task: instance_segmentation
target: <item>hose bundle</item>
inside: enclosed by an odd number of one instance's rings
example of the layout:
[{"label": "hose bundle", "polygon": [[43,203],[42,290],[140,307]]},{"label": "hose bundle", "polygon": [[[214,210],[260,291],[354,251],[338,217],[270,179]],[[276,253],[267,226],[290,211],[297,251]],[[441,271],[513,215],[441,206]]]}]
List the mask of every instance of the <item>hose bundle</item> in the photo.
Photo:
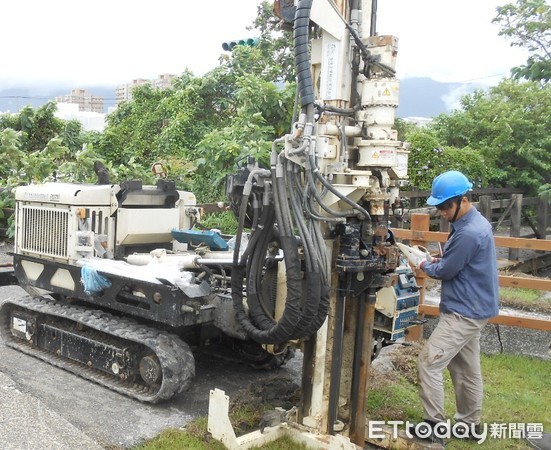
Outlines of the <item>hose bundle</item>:
[{"label": "hose bundle", "polygon": [[[263,202],[262,212],[244,253],[239,257],[240,231],[237,236],[232,273],[232,298],[237,320],[252,339],[262,344],[281,344],[290,340],[307,338],[318,330],[326,318],[329,304],[329,292],[326,273],[327,267],[324,255],[320,254],[319,244],[324,245],[319,233],[313,238],[308,226],[303,218],[302,211],[298,211],[296,200],[293,215],[287,201],[286,181],[281,171],[274,164],[271,171],[273,202]],[[264,282],[263,271],[269,247],[274,241],[278,242],[283,254],[286,270],[287,286],[285,308],[281,318],[277,323],[266,307],[271,301],[261,287]],[[241,231],[249,197],[249,189],[245,186],[240,210],[239,227]],[[304,255],[304,267],[302,267],[299,252],[299,240],[302,244]],[[243,289],[244,283],[246,287],[248,314],[243,303],[244,297]],[[299,234],[298,239],[293,232],[296,222]],[[248,184],[254,175],[252,171]],[[271,183],[266,183],[267,190]],[[295,199],[295,194],[289,194]]]}]

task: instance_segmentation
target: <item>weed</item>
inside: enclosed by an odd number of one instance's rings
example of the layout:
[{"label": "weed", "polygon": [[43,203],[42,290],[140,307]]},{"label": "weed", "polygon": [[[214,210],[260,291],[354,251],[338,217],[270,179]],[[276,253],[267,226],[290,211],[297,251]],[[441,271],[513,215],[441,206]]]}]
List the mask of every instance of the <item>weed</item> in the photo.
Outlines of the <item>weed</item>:
[{"label": "weed", "polygon": [[237,221],[232,211],[228,211],[206,214],[201,217],[201,226],[207,229],[216,229],[220,230],[222,234],[228,235],[232,235],[236,234],[237,228]]}]

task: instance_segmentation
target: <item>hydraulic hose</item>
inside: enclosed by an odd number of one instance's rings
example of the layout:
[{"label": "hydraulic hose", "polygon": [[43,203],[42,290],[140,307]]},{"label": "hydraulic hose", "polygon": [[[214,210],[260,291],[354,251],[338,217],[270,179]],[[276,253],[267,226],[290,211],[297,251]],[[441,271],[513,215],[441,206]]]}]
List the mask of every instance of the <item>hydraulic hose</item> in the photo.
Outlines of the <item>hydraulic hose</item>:
[{"label": "hydraulic hose", "polygon": [[[282,175],[282,169],[277,162],[277,157],[274,150],[272,154],[272,166],[271,170],[273,187],[275,212],[278,222],[280,234],[279,238],[286,266],[287,286],[287,294],[284,312],[279,322],[275,323],[263,314],[258,314],[257,319],[261,321],[261,329],[252,323],[245,310],[243,303],[243,283],[245,276],[245,265],[235,263],[232,271],[232,298],[237,320],[252,339],[263,344],[281,344],[293,338],[297,324],[301,318],[301,274],[300,261],[296,239],[292,232],[291,218],[286,201],[286,194],[284,188],[284,183],[277,183],[277,177]],[[258,231],[263,233],[270,232],[274,228],[264,226]],[[262,245],[254,253],[263,255]],[[234,252],[234,261],[238,258]]]},{"label": "hydraulic hose", "polygon": [[363,208],[355,202],[342,194],[336,189],[319,173],[319,169],[315,165],[314,156],[310,154],[311,165],[316,168],[313,170],[313,174],[317,180],[319,180],[326,188],[337,196],[337,197],[357,210],[364,216],[362,220],[371,220],[370,214]]},{"label": "hydraulic hose", "polygon": [[[295,271],[295,279],[298,277],[300,282],[300,270],[298,256],[295,260],[295,265],[288,266],[287,276],[291,277],[288,286],[287,300],[284,313],[280,321],[276,323],[257,309],[257,300],[253,294],[251,299],[250,312],[260,324],[260,328],[253,324],[243,305],[243,283],[245,278],[246,268],[245,264],[234,265],[231,278],[231,285],[232,297],[236,318],[247,334],[256,342],[268,344],[280,344],[286,342],[293,334],[296,324],[300,318],[300,295],[292,292],[293,287],[296,290],[297,282],[293,280],[293,275],[288,271]],[[296,241],[288,241],[282,243],[282,247],[286,248],[289,253],[293,244],[296,246]],[[253,255],[258,253],[264,245],[260,245],[262,238],[258,242],[259,248],[255,249]],[[264,234],[264,230],[260,233]]]},{"label": "hydraulic hose", "polygon": [[[303,337],[307,336],[312,322],[318,313],[320,298],[321,284],[317,254],[316,249],[305,220],[294,188],[294,184],[290,182],[290,188],[289,190],[291,203],[299,232],[304,247],[306,279],[306,301],[302,311],[301,319],[297,325],[296,330],[297,334],[296,337]],[[291,174],[292,170],[288,170],[288,174]]]},{"label": "hydraulic hose", "polygon": [[[240,261],[238,253],[250,190],[245,186],[240,212],[231,282],[233,302],[237,320],[252,339],[260,343],[280,344],[292,339],[306,337],[318,330],[327,316],[329,301],[328,277],[325,273],[327,262],[322,260],[326,249],[320,245],[318,232],[313,233],[308,229],[319,225],[306,223],[299,199],[300,194],[292,184],[292,162],[288,160],[287,177],[283,157],[276,152],[276,143],[272,146],[271,165],[272,194],[274,201],[274,210],[271,216],[263,213],[252,235],[247,248]],[[309,153],[314,117],[314,94],[309,55],[309,18],[313,0],[299,0],[296,11],[294,26],[294,48],[297,77],[297,90],[304,119],[301,132],[304,144],[292,153]],[[278,229],[278,236],[286,267],[287,289],[285,307],[282,316],[277,324],[263,306],[261,283],[262,271],[268,245],[274,239],[274,231]],[[302,290],[303,286],[301,261],[298,249],[297,237],[293,233],[297,227],[304,249],[305,297]],[[248,315],[243,304],[243,283],[247,274],[247,297],[249,308]],[[274,214],[277,226],[273,221]]]},{"label": "hydraulic hose", "polygon": [[304,193],[298,189],[300,187],[297,174],[295,173],[292,181],[295,187],[295,189],[300,198],[300,203],[302,206],[305,215],[311,219],[319,221],[328,222],[341,223],[347,220],[343,217],[333,217],[323,216],[319,214],[315,211],[314,203],[312,197],[308,195],[310,191],[306,187]]},{"label": "hydraulic hose", "polygon": [[[239,212],[237,232],[236,235],[233,259],[233,264],[236,265],[239,263],[239,252],[241,244],[242,236],[249,198],[252,190],[252,181],[255,175],[267,175],[270,173],[264,169],[257,169],[252,171],[251,171],[245,184],[243,191],[242,201],[241,202]],[[255,221],[253,218],[253,224]]]},{"label": "hydraulic hose", "polygon": [[324,202],[315,186],[314,182],[311,176],[308,176],[309,191],[313,196],[317,202],[322,208],[324,210],[332,216],[335,217],[347,217],[355,214],[354,210],[337,211],[332,209],[324,203]]},{"label": "hydraulic hose", "polygon": [[[288,160],[288,171],[290,182],[286,184],[289,188],[291,202],[299,230],[303,241],[306,266],[307,294],[307,300],[303,308],[303,313],[307,320],[302,320],[297,329],[298,337],[307,337],[316,332],[324,322],[327,316],[330,301],[328,281],[329,277],[329,269],[326,254],[326,249],[317,220],[310,220],[308,225],[303,217],[304,213],[301,205],[307,206],[308,191],[302,187],[298,173],[298,166]],[[327,218],[320,216],[320,220],[327,221]],[[315,284],[314,288],[311,283]]]},{"label": "hydraulic hose", "polygon": [[[247,302],[249,309],[249,313],[252,323],[256,324],[261,330],[266,330],[272,327],[275,323],[273,316],[267,309],[266,304],[269,299],[263,298],[262,286],[264,259],[271,241],[274,237],[273,231],[274,215],[273,207],[272,206],[265,209],[268,211],[266,224],[266,230],[258,233],[261,237],[257,241],[247,262],[247,275],[246,279],[247,289]],[[268,229],[271,228],[272,232]]]},{"label": "hydraulic hose", "polygon": [[299,0],[296,9],[294,24],[294,51],[297,82],[297,87],[300,97],[300,102],[302,108],[309,104],[313,104],[315,99],[314,95],[310,64],[309,49],[309,31],[310,13],[313,0]]}]

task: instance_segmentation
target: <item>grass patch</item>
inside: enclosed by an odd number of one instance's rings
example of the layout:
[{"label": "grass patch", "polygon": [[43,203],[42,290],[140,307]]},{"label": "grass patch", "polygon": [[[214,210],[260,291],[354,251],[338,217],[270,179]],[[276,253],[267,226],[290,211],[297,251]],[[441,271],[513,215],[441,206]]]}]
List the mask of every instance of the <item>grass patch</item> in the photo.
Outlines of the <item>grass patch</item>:
[{"label": "grass patch", "polygon": [[[208,432],[207,417],[202,417],[191,422],[183,429],[168,429],[164,431],[157,437],[135,448],[135,450],[172,450],[176,449],[195,450],[225,450],[226,448],[222,443],[213,439]],[[262,450],[307,450],[306,446],[295,442],[288,437],[284,437],[262,446]],[[232,412],[232,424],[234,419],[250,421],[245,411],[241,410],[235,417]],[[253,416],[257,415],[254,412]]]},{"label": "grass patch", "polygon": [[[160,434],[155,438],[134,448],[137,450],[164,450],[185,449],[208,450],[225,450],[225,446],[221,443],[210,438],[207,441],[200,437],[193,435],[185,430],[173,429],[167,429]],[[205,430],[205,435],[207,435],[206,430],[206,419],[204,420]],[[189,424],[196,428],[195,424]]]},{"label": "grass patch", "polygon": [[537,290],[531,289],[521,288],[517,288],[501,287],[500,290],[500,299],[505,301],[510,300],[517,300],[528,303],[533,303],[541,298],[542,292]]},{"label": "grass patch", "polygon": [[502,287],[500,290],[500,299],[501,305],[513,308],[533,312],[551,314],[551,297],[547,291],[522,288],[516,288]]},{"label": "grass patch", "polygon": [[[484,380],[483,422],[489,424],[505,424],[507,431],[510,424],[525,423],[543,424],[544,432],[551,432],[551,361],[515,355],[498,354],[496,355],[482,355],[481,361]],[[423,419],[422,409],[418,394],[417,380],[411,377],[411,363],[415,363],[416,354],[421,346],[415,346],[406,354],[401,352],[393,356],[393,363],[396,369],[393,373],[375,375],[375,380],[368,393],[368,418],[372,420],[399,420],[417,422]],[[522,439],[502,439],[489,437],[482,445],[453,439],[447,442],[446,449],[458,450],[476,448],[492,450],[511,449],[531,449]],[[453,418],[455,411],[455,397],[449,371],[444,373],[446,417]],[[398,365],[394,362],[398,357]]]},{"label": "grass patch", "polygon": [[201,227],[208,229],[216,229],[220,230],[222,234],[231,235],[236,234],[237,230],[237,219],[232,211],[222,211],[224,212],[219,212],[207,214],[201,217],[200,223]]},{"label": "grass patch", "polygon": [[[503,424],[532,423],[543,424],[544,431],[550,433],[551,427],[551,361],[517,355],[498,354],[494,355],[482,355],[481,359],[485,391],[482,421],[488,424]],[[416,373],[416,361],[421,345],[416,343],[408,347],[397,347],[391,357],[394,370],[382,373],[372,369],[370,377],[367,404],[367,418],[371,420],[397,420],[418,422],[422,420],[423,414],[418,392]],[[135,450],[171,450],[177,448],[204,450],[223,450],[224,446],[212,438],[207,431],[207,418],[201,418],[189,423],[184,430],[166,430],[154,439],[139,446]],[[237,433],[257,429],[263,411],[272,407],[273,398],[265,399],[266,392],[261,392],[257,385],[243,391],[230,406],[230,419]],[[455,439],[449,439],[445,449],[462,450],[477,448],[485,450],[526,449],[531,448],[520,439],[491,438],[489,434],[487,440],[480,445]],[[446,400],[445,407],[447,417],[452,418],[455,411],[455,398],[450,376],[446,370],[444,378]],[[263,446],[266,450],[306,450],[305,446],[297,443],[286,437]],[[285,386],[278,386],[273,380],[267,382],[267,387],[284,392]],[[266,402],[246,401],[258,394]],[[293,401],[299,400],[290,396]]]}]

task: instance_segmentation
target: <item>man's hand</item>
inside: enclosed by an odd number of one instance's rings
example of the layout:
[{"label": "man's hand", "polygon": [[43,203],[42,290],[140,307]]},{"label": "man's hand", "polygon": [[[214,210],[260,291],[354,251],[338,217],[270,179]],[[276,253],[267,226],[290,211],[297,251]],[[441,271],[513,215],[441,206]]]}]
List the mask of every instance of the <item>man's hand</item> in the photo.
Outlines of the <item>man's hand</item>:
[{"label": "man's hand", "polygon": [[408,246],[401,243],[395,243],[407,259],[410,265],[415,268],[419,268],[421,263],[427,260],[431,262],[433,258],[425,247],[417,245],[413,246]]},{"label": "man's hand", "polygon": [[427,251],[426,257],[420,261],[419,262],[416,266],[417,269],[423,270],[423,265],[427,263],[433,263],[438,262],[438,259],[434,257],[432,257]]}]

